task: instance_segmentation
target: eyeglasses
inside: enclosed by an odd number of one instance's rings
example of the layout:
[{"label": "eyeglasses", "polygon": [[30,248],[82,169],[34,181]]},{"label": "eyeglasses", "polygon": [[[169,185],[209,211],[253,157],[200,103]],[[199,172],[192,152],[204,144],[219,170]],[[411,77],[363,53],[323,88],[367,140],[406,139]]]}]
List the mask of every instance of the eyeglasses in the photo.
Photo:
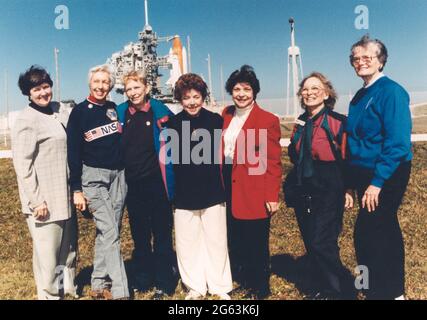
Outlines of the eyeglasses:
[{"label": "eyeglasses", "polygon": [[379,57],[377,56],[368,56],[364,55],[366,56],[354,57],[356,56],[350,56],[351,63],[354,65],[359,65],[361,62],[366,63],[371,63],[373,59]]},{"label": "eyeglasses", "polygon": [[324,90],[323,88],[319,87],[313,87],[309,88],[306,88],[302,89],[301,94],[304,95],[308,95],[309,93],[310,90],[312,94],[317,95],[321,92],[320,91]]}]

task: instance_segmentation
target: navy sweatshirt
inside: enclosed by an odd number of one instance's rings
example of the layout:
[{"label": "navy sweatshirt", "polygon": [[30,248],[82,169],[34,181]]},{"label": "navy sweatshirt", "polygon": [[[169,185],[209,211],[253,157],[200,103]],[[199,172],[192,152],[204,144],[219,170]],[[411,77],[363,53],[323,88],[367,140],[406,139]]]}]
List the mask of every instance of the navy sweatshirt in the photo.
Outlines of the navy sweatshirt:
[{"label": "navy sweatshirt", "polygon": [[[194,210],[198,210],[205,209],[223,202],[225,202],[225,194],[219,162],[221,135],[221,131],[223,124],[223,119],[219,114],[213,113],[203,108],[197,117],[189,116],[186,111],[182,111],[169,120],[167,127],[176,131],[178,139],[172,143],[180,143],[177,147],[179,157],[178,161],[174,161],[173,167],[175,175],[175,205],[177,209]],[[195,153],[206,161],[199,164],[194,162],[191,155]],[[210,141],[202,134],[200,129],[206,130],[209,134]],[[205,144],[208,150],[202,150],[198,148]],[[219,133],[217,141],[215,141],[215,129]],[[208,152],[205,159],[203,152]],[[188,148],[184,145],[189,142]]]},{"label": "navy sweatshirt", "polygon": [[114,170],[123,168],[120,149],[121,127],[117,119],[116,105],[112,102],[108,101],[103,105],[101,105],[85,100],[73,108],[68,123],[67,130],[68,161],[70,172],[70,185],[71,191],[82,190],[81,184],[82,168],[83,164],[96,168],[102,168]]},{"label": "navy sweatshirt", "polygon": [[411,133],[412,125],[409,104],[409,95],[401,86],[384,75],[367,88],[360,89],[350,103],[347,125],[348,143],[350,154],[350,165],[371,169],[374,173],[371,184],[381,188],[386,180],[390,178],[400,164],[412,159],[411,144]]}]

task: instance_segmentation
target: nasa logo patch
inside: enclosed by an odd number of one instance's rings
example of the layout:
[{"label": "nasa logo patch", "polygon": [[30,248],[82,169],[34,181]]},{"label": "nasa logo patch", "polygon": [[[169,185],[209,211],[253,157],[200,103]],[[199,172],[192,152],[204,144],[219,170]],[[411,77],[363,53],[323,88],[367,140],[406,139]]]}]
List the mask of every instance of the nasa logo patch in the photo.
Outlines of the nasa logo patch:
[{"label": "nasa logo patch", "polygon": [[113,109],[108,109],[106,113],[107,117],[111,119],[112,121],[116,121],[117,119],[117,114],[115,110]]}]

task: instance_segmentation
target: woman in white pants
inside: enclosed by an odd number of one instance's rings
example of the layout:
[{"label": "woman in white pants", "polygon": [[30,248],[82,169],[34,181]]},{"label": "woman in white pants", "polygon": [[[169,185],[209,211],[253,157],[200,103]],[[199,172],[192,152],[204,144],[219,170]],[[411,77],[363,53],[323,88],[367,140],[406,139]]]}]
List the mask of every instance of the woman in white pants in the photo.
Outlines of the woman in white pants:
[{"label": "woman in white pants", "polygon": [[204,109],[203,105],[208,93],[207,84],[196,74],[185,74],[179,78],[175,86],[174,94],[176,99],[181,102],[184,110],[171,119],[168,123],[168,131],[172,140],[172,155],[176,186],[174,203],[176,208],[174,215],[176,246],[178,265],[182,281],[189,290],[186,300],[200,299],[205,296],[207,292],[225,300],[231,299],[228,294],[232,289],[232,282],[227,242],[225,194],[218,157],[219,153],[219,143],[214,143],[221,141],[221,131],[223,122],[221,116]]},{"label": "woman in white pants", "polygon": [[68,121],[68,111],[62,109],[58,102],[52,102],[52,81],[48,73],[40,67],[33,66],[19,77],[19,86],[23,94],[29,97],[30,103],[18,116],[11,134],[12,144],[13,161],[17,177],[22,210],[25,216],[33,242],[33,269],[39,300],[51,300],[63,298],[64,294],[76,295],[76,287],[74,283],[76,262],[77,230],[76,217],[71,208],[71,202],[68,184],[67,149],[65,129]]}]

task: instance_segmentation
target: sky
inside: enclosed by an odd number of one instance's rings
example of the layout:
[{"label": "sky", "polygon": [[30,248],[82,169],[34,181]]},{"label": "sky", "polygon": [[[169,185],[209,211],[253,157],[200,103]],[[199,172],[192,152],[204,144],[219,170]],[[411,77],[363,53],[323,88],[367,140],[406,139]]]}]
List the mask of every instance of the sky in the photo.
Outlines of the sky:
[{"label": "sky", "polygon": [[[207,77],[208,71],[206,59],[209,52],[212,61],[213,91],[217,99],[221,98],[220,66],[222,66],[225,80],[232,72],[243,64],[249,64],[254,67],[261,84],[260,99],[284,98],[286,94],[287,50],[290,44],[289,16],[295,19],[296,43],[301,51],[304,74],[315,70],[324,73],[332,82],[338,92],[342,94],[354,93],[361,85],[361,80],[355,76],[348,59],[351,45],[366,33],[383,41],[389,50],[389,59],[385,69],[386,74],[403,85],[409,91],[427,91],[427,0],[211,0],[149,0],[149,23],[159,36],[180,35],[185,46],[187,35],[191,38],[192,71]],[[27,98],[21,94],[17,85],[19,74],[35,63],[42,66],[55,76],[54,47],[60,49],[59,58],[61,74],[61,98],[81,101],[88,95],[87,74],[90,67],[104,63],[112,53],[122,50],[125,44],[137,41],[138,33],[144,26],[144,0],[0,0],[0,115],[5,112],[5,75],[7,71],[9,110],[21,110],[27,103]],[[55,28],[55,8],[59,5],[66,5],[69,15],[69,30],[59,30]],[[358,5],[365,5],[369,12],[369,29],[358,30],[354,24],[359,15],[355,10]],[[165,55],[169,49],[169,44],[161,43],[158,48],[159,55]],[[169,74],[164,70],[165,78]]]}]

